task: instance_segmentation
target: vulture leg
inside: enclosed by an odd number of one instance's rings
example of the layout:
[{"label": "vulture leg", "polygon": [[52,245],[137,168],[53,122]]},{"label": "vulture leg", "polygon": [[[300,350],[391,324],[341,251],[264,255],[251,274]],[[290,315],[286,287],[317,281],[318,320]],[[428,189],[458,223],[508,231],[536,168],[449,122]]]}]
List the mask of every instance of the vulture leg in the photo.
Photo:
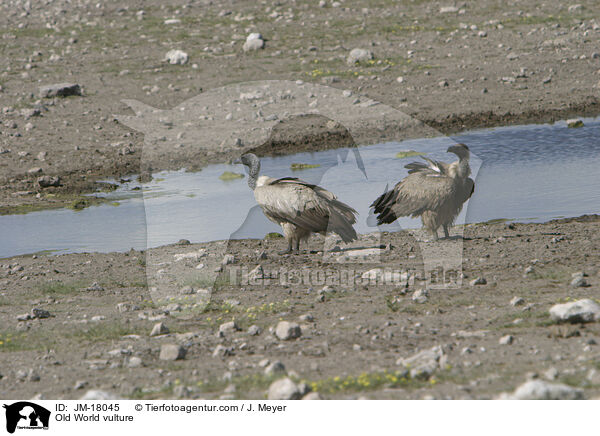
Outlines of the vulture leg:
[{"label": "vulture leg", "polygon": [[446,239],[450,239],[449,230],[448,228],[448,224],[444,224],[443,226],[445,237]]},{"label": "vulture leg", "polygon": [[432,228],[432,233],[434,241],[438,241],[439,239],[437,229],[433,230]]},{"label": "vulture leg", "polygon": [[291,254],[292,252],[291,248],[287,248],[289,249],[278,252],[279,255],[282,255]]},{"label": "vulture leg", "polygon": [[293,253],[292,252],[292,239],[290,238],[287,239],[288,245],[288,246],[287,250],[281,251],[278,254],[282,255],[287,254]]},{"label": "vulture leg", "polygon": [[299,237],[298,240],[297,238],[295,242],[295,246],[294,248],[297,253],[299,252],[300,241]]}]

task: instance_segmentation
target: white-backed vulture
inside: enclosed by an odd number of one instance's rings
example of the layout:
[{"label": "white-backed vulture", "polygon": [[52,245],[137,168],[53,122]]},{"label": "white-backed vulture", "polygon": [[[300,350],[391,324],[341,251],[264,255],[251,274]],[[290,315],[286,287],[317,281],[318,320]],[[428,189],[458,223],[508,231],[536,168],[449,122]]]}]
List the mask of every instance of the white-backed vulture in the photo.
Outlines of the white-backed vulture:
[{"label": "white-backed vulture", "polygon": [[331,232],[338,234],[344,242],[350,242],[358,237],[352,225],[356,222],[355,210],[337,199],[335,195],[321,187],[296,178],[288,177],[276,179],[265,176],[259,176],[260,168],[260,161],[256,155],[249,153],[241,157],[240,162],[248,167],[248,185],[253,190],[255,198],[267,218],[281,226],[288,244],[288,249],[284,253],[299,251],[300,241],[308,239],[311,233],[325,234]]},{"label": "white-backed vulture", "polygon": [[447,152],[456,154],[460,159],[450,164],[423,157],[427,164],[416,162],[404,166],[409,170],[409,175],[402,180],[391,190],[384,193],[373,202],[371,206],[376,214],[378,224],[390,223],[402,216],[421,217],[423,224],[432,234],[435,240],[439,239],[437,231],[440,226],[444,229],[445,238],[449,238],[448,226],[452,224],[461,211],[463,205],[471,196],[474,191],[474,182],[469,176],[471,172],[469,165],[470,152],[467,146],[463,144],[458,144],[448,148]]}]

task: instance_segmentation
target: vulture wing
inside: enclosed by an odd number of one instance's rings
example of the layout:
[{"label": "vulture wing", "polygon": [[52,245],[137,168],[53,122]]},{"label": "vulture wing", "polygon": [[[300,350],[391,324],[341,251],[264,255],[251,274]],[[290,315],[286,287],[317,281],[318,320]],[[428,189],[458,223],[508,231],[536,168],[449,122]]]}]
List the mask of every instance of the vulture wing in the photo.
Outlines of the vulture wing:
[{"label": "vulture wing", "polygon": [[334,194],[316,185],[295,178],[287,177],[279,179],[272,179],[266,184],[255,189],[255,197],[267,217],[276,222],[288,222],[311,232],[336,232],[346,243],[356,239],[357,235],[352,226],[356,221],[356,211],[344,203],[339,201]]},{"label": "vulture wing", "polygon": [[407,176],[392,189],[376,199],[371,206],[378,215],[378,224],[391,223],[401,216],[410,216],[415,217],[420,215],[427,210],[436,210],[455,195],[458,188],[454,180],[450,177],[442,175],[432,170],[413,172]]},{"label": "vulture wing", "polygon": [[426,172],[431,174],[448,175],[448,168],[450,164],[440,161],[433,160],[423,156],[420,157],[428,163],[417,162],[413,162],[406,165],[405,168],[409,170],[409,174],[420,172]]}]

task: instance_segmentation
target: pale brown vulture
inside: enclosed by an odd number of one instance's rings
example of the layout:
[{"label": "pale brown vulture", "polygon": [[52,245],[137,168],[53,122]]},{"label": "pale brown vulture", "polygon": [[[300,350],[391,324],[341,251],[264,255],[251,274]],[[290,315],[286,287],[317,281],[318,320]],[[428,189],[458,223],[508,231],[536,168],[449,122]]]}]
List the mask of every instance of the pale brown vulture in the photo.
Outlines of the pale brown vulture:
[{"label": "pale brown vulture", "polygon": [[344,242],[349,242],[358,238],[353,226],[356,221],[355,210],[337,199],[335,195],[321,187],[306,182],[296,178],[288,177],[276,179],[265,176],[259,176],[260,168],[260,161],[256,155],[249,153],[243,155],[239,161],[248,167],[248,185],[254,192],[255,199],[262,209],[266,217],[282,227],[288,246],[286,253],[299,250],[300,241],[308,239],[311,233],[325,234],[331,232],[338,234]]},{"label": "pale brown vulture", "polygon": [[474,191],[474,182],[469,176],[471,172],[469,165],[470,152],[468,147],[461,143],[448,148],[447,152],[456,154],[460,159],[450,164],[425,158],[427,164],[415,162],[405,166],[409,171],[409,175],[402,180],[391,190],[384,193],[373,202],[371,206],[376,214],[378,224],[391,223],[401,216],[421,216],[423,224],[432,234],[436,241],[438,237],[437,230],[441,225],[444,230],[445,237],[449,238],[448,226],[452,224],[461,211],[463,205],[471,196]]}]

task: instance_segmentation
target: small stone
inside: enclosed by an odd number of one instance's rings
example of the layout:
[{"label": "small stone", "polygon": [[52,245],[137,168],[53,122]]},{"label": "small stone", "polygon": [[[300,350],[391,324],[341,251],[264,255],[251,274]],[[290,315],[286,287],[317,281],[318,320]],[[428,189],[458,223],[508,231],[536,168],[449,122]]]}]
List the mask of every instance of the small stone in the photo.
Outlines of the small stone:
[{"label": "small stone", "polygon": [[212,356],[215,357],[224,357],[229,356],[233,354],[233,348],[229,347],[226,347],[222,345],[217,345],[213,351]]},{"label": "small stone", "polygon": [[188,54],[185,52],[181,50],[171,50],[166,53],[165,58],[164,60],[169,62],[169,64],[178,65],[183,65],[187,63],[189,59]]},{"label": "small stone", "polygon": [[314,321],[314,317],[309,313],[305,314],[304,314],[300,316],[299,315],[299,320],[303,322],[312,322]]},{"label": "small stone", "polygon": [[264,371],[265,375],[272,375],[285,373],[286,371],[284,364],[280,361],[275,361],[270,364],[266,367]]},{"label": "small stone", "polygon": [[584,287],[588,287],[589,285],[586,280],[583,276],[577,276],[571,281],[570,285],[575,288]]},{"label": "small stone", "polygon": [[583,6],[580,4],[573,4],[575,5],[570,5],[568,8],[568,12],[572,13],[576,12],[579,12],[583,10]]},{"label": "small stone", "polygon": [[88,386],[89,383],[86,381],[78,380],[80,381],[76,381],[76,382],[73,389],[75,390],[79,390],[83,389]]},{"label": "small stone", "polygon": [[38,174],[43,172],[42,168],[38,167],[34,167],[27,170],[28,174]]},{"label": "small stone", "polygon": [[133,357],[130,357],[127,363],[127,366],[130,368],[135,368],[142,367],[142,360],[141,358],[136,356],[131,356]]},{"label": "small stone", "polygon": [[97,283],[98,282],[93,282],[92,285],[85,289],[87,291],[104,291],[104,288]]},{"label": "small stone", "polygon": [[46,175],[38,178],[37,181],[38,184],[41,188],[54,187],[60,186],[60,177],[56,176],[50,176]]},{"label": "small stone", "polygon": [[448,87],[449,85],[448,81],[447,80],[443,80],[438,83],[438,85],[441,87]]},{"label": "small stone", "polygon": [[49,311],[43,309],[37,308],[33,308],[31,312],[31,316],[32,318],[43,319],[51,317],[51,315]]},{"label": "small stone", "polygon": [[573,302],[554,305],[549,312],[552,320],[561,322],[580,323],[591,322],[600,320],[600,306],[594,301],[590,299],[583,299]]},{"label": "small stone", "polygon": [[501,394],[499,398],[509,400],[577,400],[584,399],[583,391],[563,384],[555,384],[539,380],[532,380],[526,382],[518,387],[513,394]]},{"label": "small stone", "polygon": [[239,330],[239,328],[236,322],[235,321],[231,321],[221,324],[219,327],[219,332],[222,333],[231,333]]},{"label": "small stone", "polygon": [[470,281],[470,286],[485,285],[487,284],[487,280],[485,278],[481,277],[480,277]]},{"label": "small stone", "polygon": [[360,48],[356,48],[351,50],[347,59],[347,64],[352,66],[358,62],[362,62],[374,59],[374,57],[372,52],[368,50]]},{"label": "small stone", "polygon": [[502,345],[509,345],[513,343],[514,339],[515,338],[511,335],[505,335],[499,339],[499,344]]},{"label": "small stone", "polygon": [[160,360],[165,360],[172,361],[184,359],[186,354],[186,350],[182,346],[174,344],[162,344],[159,357]]},{"label": "small stone", "polygon": [[30,369],[27,374],[27,380],[31,382],[39,382],[41,378],[39,374],[33,369]]},{"label": "small stone", "polygon": [[79,400],[89,401],[96,400],[119,400],[120,398],[116,395],[112,393],[104,391],[98,390],[88,390]]},{"label": "small stone", "polygon": [[255,325],[253,325],[248,328],[248,334],[251,336],[255,336],[259,335],[262,331],[262,330],[259,326]]},{"label": "small stone", "polygon": [[440,12],[441,14],[450,13],[457,13],[459,10],[459,8],[455,6],[445,6],[440,8]]},{"label": "small stone", "polygon": [[41,112],[39,108],[27,108],[21,110],[21,115],[27,120],[33,117],[40,116]]},{"label": "small stone", "polygon": [[296,400],[301,398],[300,390],[296,384],[289,378],[283,378],[272,383],[269,388],[268,393],[268,400]]},{"label": "small stone", "polygon": [[160,322],[153,326],[150,336],[151,337],[168,334],[169,333],[169,329],[168,328],[164,323]]},{"label": "small stone", "polygon": [[512,299],[511,298],[510,304],[513,306],[519,306],[524,304],[525,302],[525,300],[523,298],[516,296]]},{"label": "small stone", "polygon": [[426,302],[428,298],[428,291],[425,289],[420,289],[416,291],[415,291],[412,296],[412,300],[419,304],[422,304]]},{"label": "small stone", "polygon": [[295,339],[301,336],[301,330],[298,324],[286,321],[282,321],[278,323],[275,332],[276,336],[281,340],[288,340]]},{"label": "small stone", "polygon": [[260,33],[252,33],[248,35],[243,46],[243,52],[255,51],[261,49],[263,49],[265,45],[265,41]]},{"label": "small stone", "polygon": [[79,84],[65,83],[56,84],[43,86],[39,87],[39,96],[42,98],[60,97],[73,96],[81,96],[82,94],[81,88]]},{"label": "small stone", "polygon": [[318,392],[310,392],[308,393],[302,397],[302,400],[324,400]]},{"label": "small stone", "polygon": [[559,374],[558,370],[556,368],[552,367],[553,368],[550,368],[543,373],[544,378],[545,378],[548,380],[552,381],[557,379]]}]

